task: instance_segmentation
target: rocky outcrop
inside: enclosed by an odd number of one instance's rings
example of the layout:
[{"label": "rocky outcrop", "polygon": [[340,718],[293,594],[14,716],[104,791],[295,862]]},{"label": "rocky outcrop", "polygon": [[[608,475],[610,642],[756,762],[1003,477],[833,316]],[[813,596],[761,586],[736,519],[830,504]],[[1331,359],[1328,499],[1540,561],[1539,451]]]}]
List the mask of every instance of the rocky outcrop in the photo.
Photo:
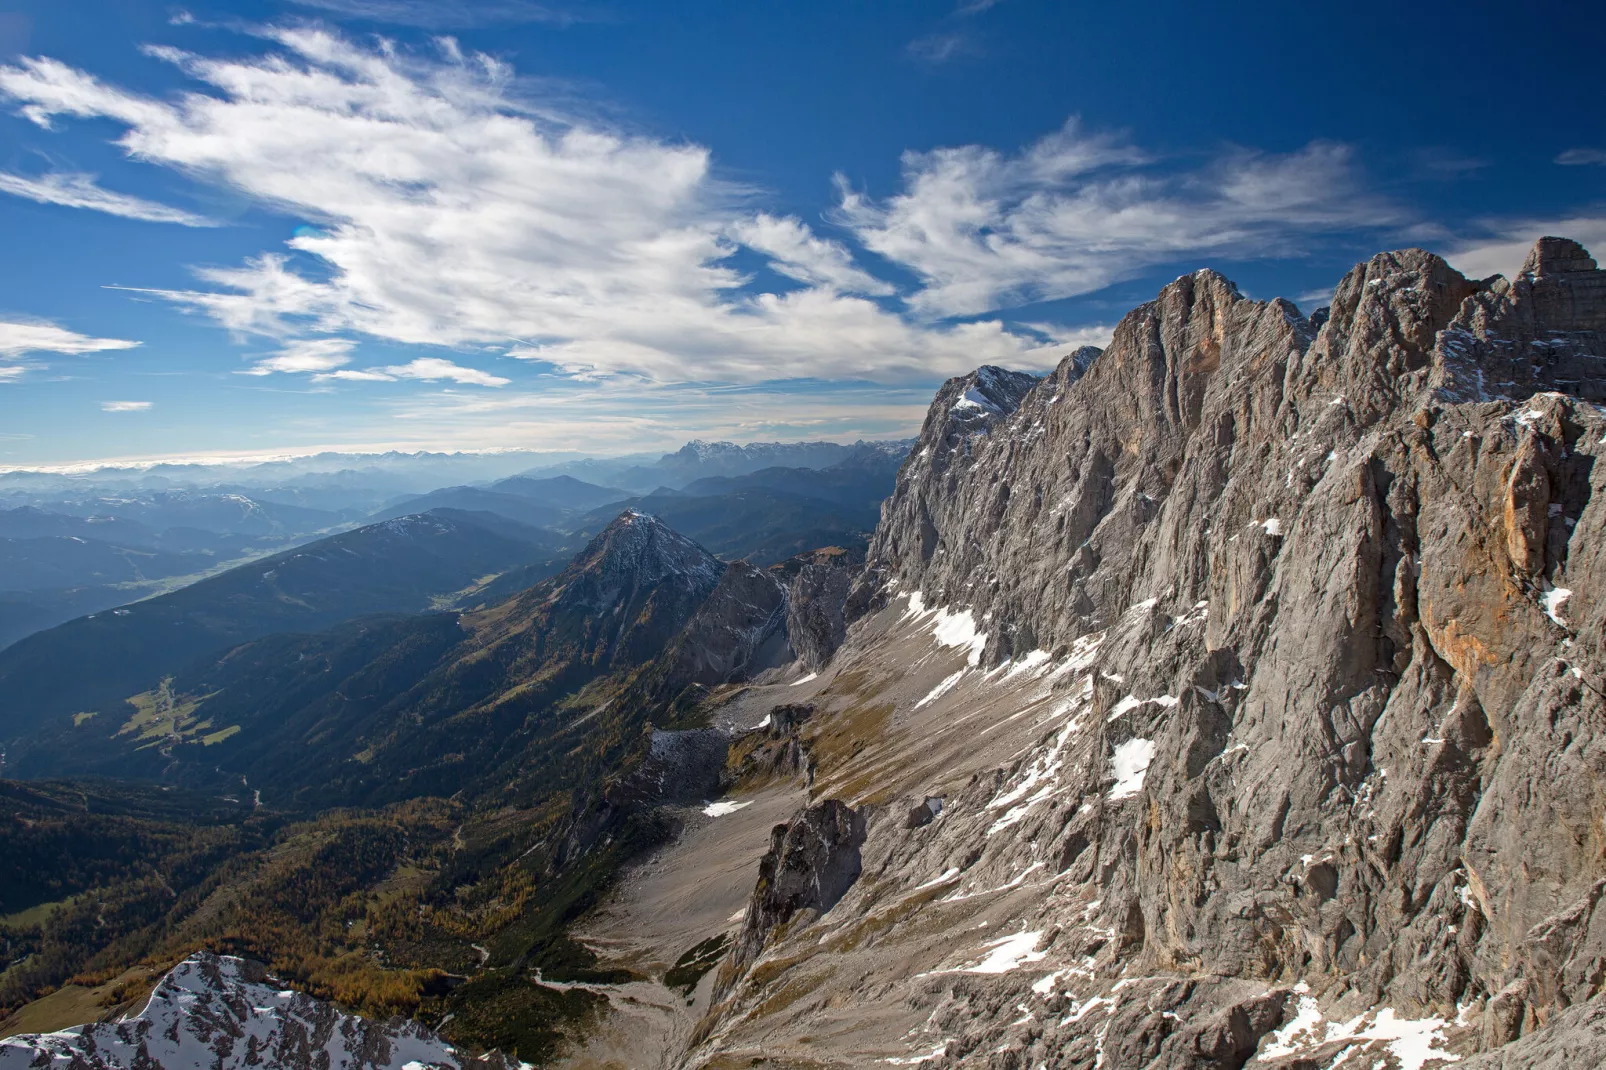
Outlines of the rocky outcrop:
[{"label": "rocky outcrop", "polygon": [[674,691],[693,682],[706,687],[749,677],[788,661],[786,624],[788,607],[786,587],[776,577],[743,561],[728,564],[717,586],[687,624],[664,659]]},{"label": "rocky outcrop", "polygon": [[[1575,243],[1545,238],[1517,280],[1469,280],[1421,249],[1379,254],[1344,277],[1326,318],[1308,319],[1288,301],[1253,302],[1214,271],[1183,276],[1121,321],[1107,350],[1035,382],[986,370],[944,385],[888,504],[849,606],[855,623],[808,729],[818,791],[847,801],[947,796],[930,822],[871,817],[862,851],[866,874],[825,926],[796,924],[771,940],[770,967],[738,986],[693,1064],[768,1036],[767,1050],[820,1053],[818,1015],[840,1006],[835,1043],[929,1064],[1070,1067],[1326,1066],[1359,1055],[1416,1067],[1534,1036],[1596,996],[1605,971],[1601,786],[1606,783],[1606,463],[1604,273]],[[932,932],[997,933],[953,947]],[[767,998],[809,991],[813,1012]]]},{"label": "rocky outcrop", "polygon": [[650,732],[648,752],[640,767],[607,791],[608,802],[614,805],[690,804],[717,797],[723,791],[729,737],[718,729],[654,730]]},{"label": "rocky outcrop", "polygon": [[861,870],[860,848],[865,838],[864,816],[837,800],[829,799],[798,813],[789,823],[773,828],[770,848],[760,864],[757,881],[742,930],[732,950],[727,966],[727,982],[757,959],[772,936],[806,912],[821,915],[832,908],[859,877]]},{"label": "rocky outcrop", "polygon": [[383,1023],[343,1013],[329,1003],[284,988],[259,967],[240,959],[201,952],[188,958],[163,977],[140,1012],[120,1021],[92,1024],[50,1034],[26,1034],[0,1040],[0,1069],[36,1070],[44,1065],[69,1070],[191,1070],[202,1067],[226,1070],[261,1067],[265,1070],[406,1070],[505,1070],[520,1065],[495,1053],[477,1058],[460,1052],[421,1025],[401,1018]]},{"label": "rocky outcrop", "polygon": [[1544,1028],[1506,1046],[1471,1059],[1462,1064],[1466,1070],[1574,1070],[1599,1064],[1602,1052],[1606,1052],[1606,997],[1597,997],[1587,1003],[1569,1010],[1552,1021]]},{"label": "rocky outcrop", "polygon": [[786,630],[789,643],[799,665],[809,672],[818,671],[828,663],[846,637],[847,624],[845,608],[849,592],[863,565],[863,554],[834,546],[795,557],[780,568],[788,583]]}]

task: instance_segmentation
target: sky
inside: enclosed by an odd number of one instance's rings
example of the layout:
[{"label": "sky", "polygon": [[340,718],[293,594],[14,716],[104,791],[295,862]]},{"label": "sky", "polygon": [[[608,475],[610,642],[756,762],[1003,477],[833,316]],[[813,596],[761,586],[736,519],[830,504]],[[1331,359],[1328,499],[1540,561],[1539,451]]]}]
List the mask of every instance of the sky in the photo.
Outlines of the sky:
[{"label": "sky", "polygon": [[276,456],[325,450],[569,450],[600,454],[673,447],[691,437],[749,441],[912,435],[938,383],[985,363],[1045,371],[1079,345],[1104,343],[1120,317],[1178,275],[1213,266],[1253,298],[1288,297],[1310,312],[1353,264],[1382,249],[1425,246],[1472,276],[1514,272],[1536,236],[1570,235],[1606,257],[1606,9],[1597,3],[1350,6],[977,0],[788,3],[543,0],[0,0],[0,469],[128,459]]}]

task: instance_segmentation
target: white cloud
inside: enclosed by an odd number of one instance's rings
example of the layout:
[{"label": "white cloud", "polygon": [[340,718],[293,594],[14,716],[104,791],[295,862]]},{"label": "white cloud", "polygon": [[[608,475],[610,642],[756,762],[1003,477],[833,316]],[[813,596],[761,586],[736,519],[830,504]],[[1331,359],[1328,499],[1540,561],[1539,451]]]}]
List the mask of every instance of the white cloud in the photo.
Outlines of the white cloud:
[{"label": "white cloud", "polygon": [[461,384],[495,387],[503,386],[509,383],[509,379],[492,375],[482,371],[458,365],[449,360],[438,358],[420,358],[403,365],[388,366],[375,370],[393,378],[432,381],[444,380]]},{"label": "white cloud", "polygon": [[152,406],[152,401],[108,401],[101,404],[102,411],[110,413],[131,412],[137,412],[149,410]]},{"label": "white cloud", "polygon": [[511,380],[457,364],[443,358],[418,358],[406,364],[360,369],[342,369],[314,375],[314,381],[393,382],[404,379],[434,382],[442,380],[460,384],[496,387],[507,385]]},{"label": "white cloud", "polygon": [[315,381],[394,382],[396,377],[378,369],[361,370],[357,369],[343,369],[336,371],[319,374],[313,377]]},{"label": "white cloud", "polygon": [[101,188],[92,175],[64,173],[50,174],[34,179],[0,171],[0,191],[42,203],[97,211],[120,217],[151,222],[172,223],[193,227],[205,227],[217,225],[213,221],[179,209]]},{"label": "white cloud", "polygon": [[1606,166],[1606,150],[1587,148],[1573,148],[1560,153],[1555,159],[1555,163],[1566,166],[1593,165]]},{"label": "white cloud", "polygon": [[1022,324],[1022,326],[1034,331],[1050,340],[1052,344],[1070,351],[1086,346],[1107,347],[1113,338],[1114,326],[1107,324],[1097,324],[1068,328],[1061,325],[1046,322]]},{"label": "white cloud", "polygon": [[[241,334],[275,339],[280,348],[248,369],[253,374],[293,373],[340,381],[422,380],[501,386],[501,377],[444,360],[364,369],[349,366],[355,338],[465,350],[499,348],[514,358],[548,362],[564,377],[710,383],[791,379],[925,381],[990,363],[1045,369],[1067,352],[1066,328],[1013,330],[1000,321],[943,322],[1017,303],[1083,294],[1183,258],[1291,255],[1310,234],[1393,222],[1395,210],[1362,192],[1346,147],[1319,142],[1286,157],[1235,151],[1191,173],[1166,172],[1133,144],[1071,124],[1012,156],[974,146],[905,155],[905,189],[885,200],[845,190],[836,218],[867,248],[921,280],[907,296],[799,219],[752,211],[751,193],[718,180],[707,148],[603,128],[529,95],[507,65],[444,41],[431,59],[383,43],[368,47],[319,26],[268,29],[269,55],[210,58],[165,48],[149,50],[198,82],[201,90],[161,99],[123,90],[51,58],[0,66],[0,90],[44,128],[64,117],[109,119],[124,129],[118,144],[142,162],[164,166],[308,222],[288,246],[200,272],[195,290],[155,292]],[[797,285],[763,293],[730,259],[745,244]]]},{"label": "white cloud", "polygon": [[44,352],[71,355],[135,348],[142,343],[134,341],[86,336],[48,323],[0,321],[0,358],[14,358],[27,353]]},{"label": "white cloud", "polygon": [[277,373],[319,373],[331,371],[348,363],[355,343],[347,339],[296,339],[271,356],[259,360],[242,374],[262,376]]},{"label": "white cloud", "polygon": [[[163,101],[124,91],[51,59],[30,59],[0,70],[0,89],[22,103],[24,114],[45,125],[62,116],[109,118],[127,128],[120,143],[140,159],[206,178],[317,225],[288,244],[324,268],[304,275],[285,254],[269,251],[238,266],[200,271],[203,288],[164,296],[206,313],[231,330],[274,337],[362,335],[394,342],[462,347],[532,342],[569,374],[637,374],[664,381],[755,380],[801,376],[893,378],[952,374],[988,361],[1037,367],[1054,360],[1033,339],[1012,335],[999,323],[928,329],[845,289],[884,296],[888,287],[853,265],[844,247],[818,238],[799,222],[749,216],[713,174],[707,149],[614,132],[566,118],[512,92],[513,72],[490,58],[447,52],[435,61],[357,45],[324,29],[273,30],[280,54],[218,60],[159,49],[157,53],[212,89]],[[726,263],[738,229],[805,287],[785,295],[747,293],[742,276]]]},{"label": "white cloud", "polygon": [[753,441],[903,437],[915,435],[930,403],[931,389],[851,383],[812,389],[768,385],[719,387],[695,384],[662,384],[638,379],[616,378],[596,383],[556,382],[541,390],[445,391],[402,396],[385,402],[409,442],[468,449],[515,445],[536,449],[573,449],[601,453],[633,449],[676,449],[691,437],[716,440]]},{"label": "white cloud", "polygon": [[0,364],[0,382],[9,382],[20,378],[29,371],[35,370],[35,366],[24,364]]},{"label": "white cloud", "polygon": [[730,234],[738,242],[770,257],[770,265],[776,272],[800,282],[844,292],[888,296],[896,292],[890,284],[871,275],[854,264],[851,252],[840,243],[819,238],[801,221],[793,217],[779,217],[761,213],[749,219],[740,220],[731,227]]},{"label": "white cloud", "polygon": [[1581,215],[1563,219],[1488,221],[1484,224],[1485,236],[1466,239],[1450,244],[1443,254],[1452,265],[1470,278],[1484,278],[1497,273],[1510,278],[1516,275],[1537,239],[1544,236],[1560,236],[1576,240],[1590,250],[1598,261],[1606,252],[1606,216]]},{"label": "white cloud", "polygon": [[914,271],[926,284],[909,302],[916,311],[933,316],[973,314],[1000,307],[1092,292],[1181,258],[1293,256],[1311,234],[1398,223],[1399,211],[1362,191],[1347,146],[1319,141],[1287,156],[1235,151],[1192,173],[1156,172],[1143,152],[1111,136],[1087,134],[1075,122],[1011,157],[977,145],[904,154],[904,191],[882,202],[843,187],[838,216],[867,248]]}]

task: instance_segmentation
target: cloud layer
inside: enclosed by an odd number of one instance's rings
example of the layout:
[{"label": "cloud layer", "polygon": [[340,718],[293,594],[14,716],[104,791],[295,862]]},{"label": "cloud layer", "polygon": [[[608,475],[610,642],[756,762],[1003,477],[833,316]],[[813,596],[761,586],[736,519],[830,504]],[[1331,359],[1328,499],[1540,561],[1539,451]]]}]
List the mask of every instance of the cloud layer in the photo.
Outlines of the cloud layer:
[{"label": "cloud layer", "polygon": [[[160,99],[118,88],[48,57],[0,67],[0,90],[45,129],[66,118],[108,119],[124,128],[118,143],[132,156],[220,186],[307,223],[289,243],[232,266],[199,270],[196,289],[159,293],[241,335],[271,339],[278,348],[246,370],[251,374],[306,374],[330,382],[419,380],[495,387],[508,377],[467,365],[513,357],[583,379],[620,375],[659,382],[756,382],[792,378],[927,381],[988,362],[1044,368],[1087,332],[1043,323],[1014,328],[983,315],[1005,306],[1088,293],[1170,261],[1286,254],[1315,233],[1391,225],[1399,213],[1364,191],[1347,147],[1321,142],[1286,156],[1234,151],[1190,172],[1169,171],[1129,141],[1069,126],[1013,155],[973,146],[906,154],[903,190],[881,199],[843,187],[833,220],[871,259],[799,219],[750,209],[753,193],[720,181],[707,148],[603,128],[523,93],[511,68],[442,39],[438,56],[414,56],[385,43],[369,47],[317,26],[267,29],[267,54],[214,59],[163,47],[148,51],[182,69],[202,90]],[[355,338],[453,349],[454,356],[372,368],[352,367]],[[126,215],[134,208],[72,175],[55,185],[56,201]],[[779,276],[768,284],[738,268],[745,247]],[[326,6],[394,6],[365,0],[319,0]],[[138,201],[146,219],[168,209]]]},{"label": "cloud layer", "polygon": [[844,187],[838,217],[867,248],[916,272],[925,284],[908,302],[915,311],[937,317],[973,314],[1008,306],[1093,292],[1182,257],[1249,258],[1294,254],[1301,240],[1320,233],[1389,226],[1400,221],[1400,211],[1364,191],[1347,146],[1318,141],[1291,155],[1235,151],[1194,172],[1161,174],[1143,168],[1150,161],[1142,151],[1119,138],[1086,132],[1075,122],[1013,156],[976,146],[904,154],[904,192],[880,202]]},{"label": "cloud layer", "polygon": [[[0,70],[0,89],[22,102],[24,114],[44,125],[64,116],[108,118],[127,127],[120,144],[133,155],[217,182],[314,225],[289,243],[292,254],[267,251],[240,266],[202,271],[203,288],[163,296],[202,311],[232,330],[290,340],[353,333],[394,342],[460,347],[504,344],[570,372],[639,375],[666,381],[750,381],[799,375],[895,377],[957,371],[987,360],[1043,364],[1053,360],[1036,339],[1010,334],[997,322],[925,329],[870,299],[891,289],[854,266],[844,247],[815,237],[803,223],[733,210],[734,193],[713,178],[707,149],[584,126],[511,95],[512,72],[486,56],[462,56],[448,43],[442,56],[428,61],[361,47],[328,31],[301,28],[271,31],[280,51],[260,58],[215,60],[165,49],[152,50],[213,90],[163,101],[118,89],[51,59],[34,59]],[[798,288],[755,293],[728,263],[739,241],[753,241]],[[293,254],[321,262],[322,270],[303,274]]]}]

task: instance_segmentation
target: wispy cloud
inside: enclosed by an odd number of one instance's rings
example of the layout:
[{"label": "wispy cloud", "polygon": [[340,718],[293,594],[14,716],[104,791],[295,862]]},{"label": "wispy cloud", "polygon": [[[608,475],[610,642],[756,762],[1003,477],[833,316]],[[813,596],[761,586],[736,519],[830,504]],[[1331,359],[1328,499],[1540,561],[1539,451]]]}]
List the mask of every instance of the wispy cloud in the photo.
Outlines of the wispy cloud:
[{"label": "wispy cloud", "polygon": [[[931,326],[909,320],[885,302],[892,288],[855,265],[846,247],[817,236],[801,222],[748,213],[713,173],[707,148],[603,129],[543,101],[513,95],[514,72],[494,59],[446,47],[434,58],[357,44],[324,28],[298,27],[267,31],[279,50],[269,56],[215,59],[169,50],[155,51],[211,90],[160,100],[116,88],[53,59],[30,59],[0,70],[0,88],[43,125],[60,116],[105,117],[126,128],[122,143],[137,149],[142,160],[211,179],[251,199],[315,223],[287,244],[322,268],[305,274],[283,253],[269,249],[237,266],[202,270],[200,288],[162,296],[205,313],[232,331],[287,340],[357,336],[458,348],[529,340],[563,374],[638,374],[661,381],[755,381],[804,375],[892,379],[950,374],[986,361],[1042,367],[1057,355],[997,322]],[[759,293],[728,261],[740,241],[752,241],[798,287]],[[306,354],[299,350],[259,370],[285,370]]]},{"label": "wispy cloud", "polygon": [[0,171],[0,191],[41,203],[91,210],[130,219],[195,227],[211,227],[219,224],[201,216],[154,202],[104,189],[96,183],[95,176],[84,174],[58,173],[32,178]]},{"label": "wispy cloud", "polygon": [[945,32],[926,35],[912,40],[906,47],[907,53],[914,58],[925,63],[940,64],[965,53],[973,47],[965,34],[957,32]]},{"label": "wispy cloud", "polygon": [[432,29],[466,28],[496,24],[545,23],[565,25],[579,20],[576,12],[563,8],[521,0],[291,0],[301,6],[324,11],[332,16]]},{"label": "wispy cloud", "polygon": [[1601,166],[1606,166],[1606,150],[1591,148],[1573,148],[1560,153],[1555,159],[1555,163],[1566,166],[1594,165]]},{"label": "wispy cloud", "polygon": [[105,351],[130,349],[141,345],[136,341],[86,336],[49,323],[34,322],[0,321],[0,358],[13,358],[32,353],[48,353],[74,355]]},{"label": "wispy cloud", "polygon": [[[1348,146],[1322,141],[1283,156],[1239,148],[1183,170],[1117,135],[1086,130],[1074,121],[1014,154],[974,145],[905,154],[901,188],[884,197],[842,187],[832,221],[850,241],[838,240],[798,219],[753,210],[751,193],[718,179],[707,147],[606,128],[532,92],[504,62],[441,42],[435,55],[361,43],[321,26],[264,29],[265,54],[215,58],[169,49],[151,50],[200,84],[197,91],[160,99],[121,89],[51,58],[30,58],[0,69],[0,90],[44,128],[64,117],[110,119],[139,160],[204,180],[307,223],[290,242],[229,266],[201,269],[195,289],[147,291],[207,315],[231,331],[274,343],[246,373],[305,375],[327,382],[431,382],[502,387],[508,378],[439,357],[369,368],[353,360],[362,340],[506,353],[565,379],[744,384],[799,378],[921,383],[988,363],[1044,369],[1065,354],[1077,331],[1010,327],[991,314],[1004,307],[1085,294],[1178,261],[1294,255],[1318,235],[1400,225],[1403,213],[1368,190]],[[743,273],[735,256],[743,247],[764,258],[782,281]],[[902,284],[875,273],[890,262]]]},{"label": "wispy cloud", "polygon": [[273,354],[258,360],[241,374],[263,376],[279,373],[324,373],[340,367],[350,362],[350,353],[357,345],[348,339],[320,339],[299,339],[291,342]]},{"label": "wispy cloud", "polygon": [[101,404],[102,411],[110,413],[135,412],[142,412],[150,409],[153,403],[149,401],[106,401]]},{"label": "wispy cloud", "polygon": [[852,253],[840,243],[819,238],[798,219],[761,213],[752,218],[739,221],[731,227],[731,236],[744,245],[769,257],[772,269],[785,276],[809,285],[825,287],[841,292],[886,296],[896,292],[890,284],[869,274],[854,263]]},{"label": "wispy cloud", "polygon": [[912,40],[904,49],[915,60],[935,66],[942,64],[956,57],[979,51],[975,37],[970,32],[956,27],[998,5],[1003,0],[967,0],[958,5],[949,15],[940,20],[939,26],[947,26]]},{"label": "wispy cloud", "polygon": [[433,382],[446,381],[458,384],[491,387],[500,387],[509,384],[511,380],[457,364],[442,358],[418,358],[406,364],[358,370],[340,370],[314,377],[317,381],[338,380],[362,382],[391,382],[404,379]]},{"label": "wispy cloud", "polygon": [[1365,190],[1347,145],[1320,141],[1285,156],[1235,149],[1197,170],[1181,173],[1158,168],[1150,156],[1121,138],[1086,132],[1075,121],[1011,157],[977,145],[904,154],[904,191],[880,201],[842,186],[837,218],[869,249],[917,274],[925,284],[908,302],[916,312],[935,317],[975,314],[1001,307],[1092,292],[1186,257],[1254,258],[1294,255],[1312,235],[1397,224],[1402,211]]},{"label": "wispy cloud", "polygon": [[1561,218],[1483,221],[1483,235],[1445,243],[1444,256],[1454,266],[1469,277],[1484,278],[1497,273],[1511,278],[1517,273],[1536,240],[1544,236],[1559,236],[1572,238],[1591,250],[1597,259],[1606,254],[1606,211]]}]

